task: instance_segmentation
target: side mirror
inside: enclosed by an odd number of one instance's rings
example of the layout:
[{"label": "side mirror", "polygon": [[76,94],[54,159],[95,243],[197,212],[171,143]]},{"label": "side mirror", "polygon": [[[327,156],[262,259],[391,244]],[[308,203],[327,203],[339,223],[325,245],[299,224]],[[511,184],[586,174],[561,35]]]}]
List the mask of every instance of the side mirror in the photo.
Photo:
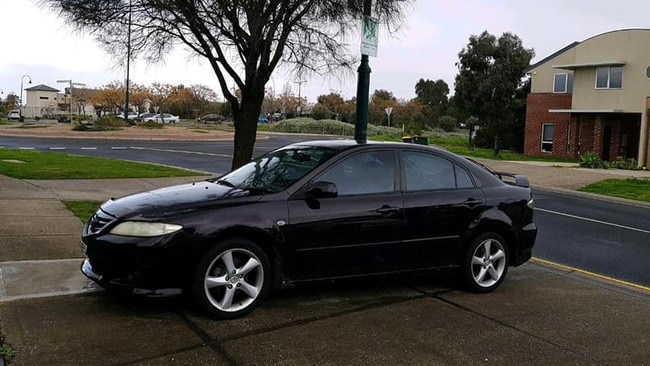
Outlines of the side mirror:
[{"label": "side mirror", "polygon": [[323,181],[319,181],[311,184],[308,188],[306,192],[306,196],[313,198],[334,198],[338,196],[338,190],[336,184],[332,182]]}]

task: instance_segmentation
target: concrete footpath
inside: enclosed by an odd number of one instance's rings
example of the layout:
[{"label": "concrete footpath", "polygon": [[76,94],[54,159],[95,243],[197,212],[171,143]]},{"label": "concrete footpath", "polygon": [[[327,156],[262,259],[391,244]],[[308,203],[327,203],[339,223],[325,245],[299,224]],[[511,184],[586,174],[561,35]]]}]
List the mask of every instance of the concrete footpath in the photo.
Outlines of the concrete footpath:
[{"label": "concrete footpath", "polygon": [[[95,287],[80,274],[81,253],[78,244],[83,223],[63,205],[62,200],[100,200],[204,178],[39,181],[14,179],[0,175],[0,331],[17,353],[12,365],[314,365],[650,365],[650,291],[603,280],[574,270],[535,261],[511,269],[503,286],[492,294],[478,295],[464,292],[444,277],[400,280],[354,281],[307,286],[276,293],[247,318],[230,321],[215,321],[198,314],[182,299],[142,299],[120,298]],[[650,172],[598,171],[536,163],[488,162],[494,169],[526,174],[536,188],[570,190],[605,178],[650,177]]]}]

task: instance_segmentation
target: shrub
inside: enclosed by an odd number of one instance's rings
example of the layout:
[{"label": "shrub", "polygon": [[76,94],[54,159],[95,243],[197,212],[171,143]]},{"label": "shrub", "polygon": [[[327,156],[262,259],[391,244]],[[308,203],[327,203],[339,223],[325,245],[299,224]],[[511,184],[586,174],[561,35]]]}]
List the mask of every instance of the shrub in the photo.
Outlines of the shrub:
[{"label": "shrub", "polygon": [[164,128],[164,124],[155,122],[153,121],[148,121],[146,122],[140,122],[136,123],[136,126],[140,128],[153,129],[162,129]]},{"label": "shrub", "polygon": [[311,116],[316,120],[322,120],[330,118],[332,114],[327,108],[320,106],[315,106],[311,111]]},{"label": "shrub", "polygon": [[584,168],[599,169],[607,169],[607,164],[601,159],[599,155],[593,152],[588,152],[581,157],[579,165]]},{"label": "shrub", "polygon": [[444,115],[446,116],[441,116],[438,121],[440,128],[441,128],[446,132],[454,132],[456,128],[457,124],[457,123],[456,119],[450,116]]},{"label": "shrub", "polygon": [[620,156],[619,156],[613,161],[608,163],[608,166],[612,168],[618,169],[631,170],[639,170],[638,165],[636,160],[632,158],[627,158]]},{"label": "shrub", "polygon": [[116,128],[124,127],[127,125],[126,124],[123,119],[113,116],[104,116],[94,121],[94,125],[99,127]]}]

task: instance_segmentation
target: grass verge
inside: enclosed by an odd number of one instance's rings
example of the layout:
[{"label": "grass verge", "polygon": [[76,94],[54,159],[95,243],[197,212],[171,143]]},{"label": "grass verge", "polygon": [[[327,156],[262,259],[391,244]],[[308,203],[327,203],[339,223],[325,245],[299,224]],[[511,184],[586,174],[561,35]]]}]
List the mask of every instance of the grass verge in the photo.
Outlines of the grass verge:
[{"label": "grass verge", "polygon": [[625,180],[613,179],[608,179],[588,185],[579,189],[579,191],[598,194],[634,200],[646,202],[650,202],[650,180],[644,179],[630,178]]},{"label": "grass verge", "polygon": [[62,201],[67,207],[69,209],[84,223],[94,214],[103,202],[104,201],[84,200],[74,201],[66,200]]},{"label": "grass verge", "polygon": [[135,178],[175,177],[207,175],[203,173],[158,165],[103,158],[80,156],[50,152],[41,152],[29,150],[6,149],[0,148],[0,174],[19,179],[34,179],[38,180],[51,179],[102,179]]}]

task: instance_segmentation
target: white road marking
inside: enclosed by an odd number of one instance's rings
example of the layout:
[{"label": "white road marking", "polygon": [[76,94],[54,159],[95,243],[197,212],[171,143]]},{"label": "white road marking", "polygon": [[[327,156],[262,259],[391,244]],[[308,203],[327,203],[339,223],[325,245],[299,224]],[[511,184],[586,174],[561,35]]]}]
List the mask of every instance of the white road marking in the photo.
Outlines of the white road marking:
[{"label": "white road marking", "polygon": [[32,147],[20,147],[17,149],[22,150],[33,150],[36,148]]},{"label": "white road marking", "polygon": [[232,158],[234,156],[230,155],[218,154],[201,152],[189,151],[179,150],[161,149],[151,148],[135,147],[131,147],[129,148],[137,150],[154,151],[167,152],[176,153],[191,154],[198,155],[215,156],[228,158]]},{"label": "white road marking", "polygon": [[610,226],[624,229],[643,233],[650,234],[650,231],[642,229],[621,225],[607,222],[599,220],[587,218],[579,216],[558,212],[539,208],[535,208],[535,210],[557,215],[568,217],[580,220],[601,224]]},{"label": "white road marking", "polygon": [[111,150],[125,150],[128,148],[126,147],[111,147]]},{"label": "white road marking", "polygon": [[97,150],[97,147],[81,147],[81,150]]},{"label": "white road marking", "polygon": [[49,150],[66,150],[66,147],[50,147]]}]

